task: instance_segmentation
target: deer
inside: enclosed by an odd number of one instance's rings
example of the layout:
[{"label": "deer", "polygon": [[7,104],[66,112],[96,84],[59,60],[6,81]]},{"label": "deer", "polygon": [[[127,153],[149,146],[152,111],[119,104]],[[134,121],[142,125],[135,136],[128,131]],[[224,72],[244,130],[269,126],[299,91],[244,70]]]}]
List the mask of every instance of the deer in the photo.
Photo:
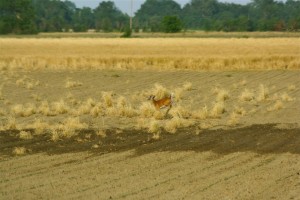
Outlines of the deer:
[{"label": "deer", "polygon": [[169,111],[172,107],[174,104],[174,94],[172,93],[169,97],[165,97],[161,99],[157,100],[155,100],[155,95],[150,95],[148,99],[149,100],[151,100],[156,109],[159,110],[163,109],[168,107],[168,109],[166,113],[166,115],[167,115]]}]

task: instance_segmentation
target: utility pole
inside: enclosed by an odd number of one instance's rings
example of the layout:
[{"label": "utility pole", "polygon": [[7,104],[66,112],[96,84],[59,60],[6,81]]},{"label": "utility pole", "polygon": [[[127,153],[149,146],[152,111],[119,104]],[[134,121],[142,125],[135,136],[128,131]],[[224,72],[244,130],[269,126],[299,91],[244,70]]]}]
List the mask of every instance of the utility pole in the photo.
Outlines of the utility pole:
[{"label": "utility pole", "polygon": [[133,23],[132,25],[133,11],[133,0],[131,0],[130,13],[130,29],[132,32],[132,27]]}]

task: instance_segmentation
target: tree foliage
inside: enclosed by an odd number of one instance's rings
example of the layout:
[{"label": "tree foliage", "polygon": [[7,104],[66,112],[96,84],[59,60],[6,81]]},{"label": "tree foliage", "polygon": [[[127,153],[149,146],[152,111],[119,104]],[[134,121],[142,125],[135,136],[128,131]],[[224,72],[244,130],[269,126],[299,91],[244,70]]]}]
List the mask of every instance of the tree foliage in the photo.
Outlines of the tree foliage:
[{"label": "tree foliage", "polygon": [[124,29],[128,23],[129,19],[128,15],[123,14],[115,5],[112,1],[104,1],[99,4],[99,5],[94,11],[96,23],[96,29],[98,30],[102,30],[106,32],[109,32],[115,30],[124,30]]},{"label": "tree foliage", "polygon": [[180,19],[178,18],[180,17],[174,16],[165,16],[162,21],[162,30],[167,33],[175,33],[180,32],[182,28],[182,24]]},{"label": "tree foliage", "polygon": [[[173,32],[179,31],[179,28],[212,31],[298,31],[300,28],[300,0],[294,0],[279,1],[273,0],[253,0],[249,3],[245,5],[230,3],[219,2],[218,0],[192,0],[182,7],[173,0],[146,0],[139,10],[135,14],[133,21],[133,26],[134,30],[140,30],[156,32],[158,31]],[[30,34],[38,32],[56,32],[73,30],[74,31],[86,31],[90,29],[107,32],[112,31],[125,31],[129,24],[129,16],[120,11],[115,5],[113,1],[101,1],[97,7],[93,9],[87,7],[79,8],[70,0],[0,0],[0,34]]]},{"label": "tree foliage", "polygon": [[28,34],[35,33],[36,31],[36,27],[34,21],[35,16],[33,7],[31,3],[31,0],[16,0],[12,1],[4,0],[0,0],[0,34],[14,33],[15,34]]},{"label": "tree foliage", "polygon": [[163,27],[160,25],[162,25],[162,21],[165,16],[175,16],[180,17],[181,13],[181,8],[179,4],[172,0],[146,0],[145,2],[137,12],[136,12],[134,20],[134,25],[138,27],[143,29],[145,31],[151,31],[153,32],[162,31]]}]

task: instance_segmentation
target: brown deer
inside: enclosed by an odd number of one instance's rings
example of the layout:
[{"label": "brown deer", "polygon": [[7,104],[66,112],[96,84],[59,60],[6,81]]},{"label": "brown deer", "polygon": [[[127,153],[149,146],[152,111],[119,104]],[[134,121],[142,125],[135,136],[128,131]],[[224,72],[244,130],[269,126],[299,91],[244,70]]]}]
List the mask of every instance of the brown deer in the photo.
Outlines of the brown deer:
[{"label": "brown deer", "polygon": [[157,100],[155,100],[155,96],[154,95],[150,95],[148,99],[149,101],[150,99],[157,110],[158,110],[166,108],[168,108],[167,113],[166,111],[166,115],[172,107],[172,106],[174,103],[174,95],[173,93],[168,97],[167,97]]}]

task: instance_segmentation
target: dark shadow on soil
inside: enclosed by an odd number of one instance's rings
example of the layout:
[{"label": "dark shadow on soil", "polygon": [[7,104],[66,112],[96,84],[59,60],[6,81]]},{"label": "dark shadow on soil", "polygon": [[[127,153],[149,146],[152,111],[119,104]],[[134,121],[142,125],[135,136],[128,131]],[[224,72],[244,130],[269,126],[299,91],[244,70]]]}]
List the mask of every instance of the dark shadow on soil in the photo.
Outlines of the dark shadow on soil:
[{"label": "dark shadow on soil", "polygon": [[137,156],[154,152],[171,151],[169,152],[180,151],[191,151],[200,152],[211,151],[220,154],[228,154],[236,152],[252,152],[260,154],[281,153],[285,153],[300,154],[300,129],[277,129],[274,124],[266,124],[264,125],[255,125],[247,127],[227,130],[204,130],[198,135],[195,134],[197,128],[193,127],[178,130],[176,134],[161,133],[159,140],[152,139],[152,135],[145,131],[129,130],[120,131],[112,130],[105,131],[108,135],[104,138],[96,135],[96,131],[91,129],[80,131],[78,136],[69,139],[65,139],[55,142],[51,141],[49,136],[45,135],[41,136],[35,136],[29,140],[22,140],[18,138],[19,131],[15,130],[0,132],[0,155],[5,156],[12,156],[14,147],[24,147],[28,150],[26,154],[45,153],[50,155],[66,153],[88,151],[94,156],[112,152],[120,152],[130,150],[135,150]]}]

